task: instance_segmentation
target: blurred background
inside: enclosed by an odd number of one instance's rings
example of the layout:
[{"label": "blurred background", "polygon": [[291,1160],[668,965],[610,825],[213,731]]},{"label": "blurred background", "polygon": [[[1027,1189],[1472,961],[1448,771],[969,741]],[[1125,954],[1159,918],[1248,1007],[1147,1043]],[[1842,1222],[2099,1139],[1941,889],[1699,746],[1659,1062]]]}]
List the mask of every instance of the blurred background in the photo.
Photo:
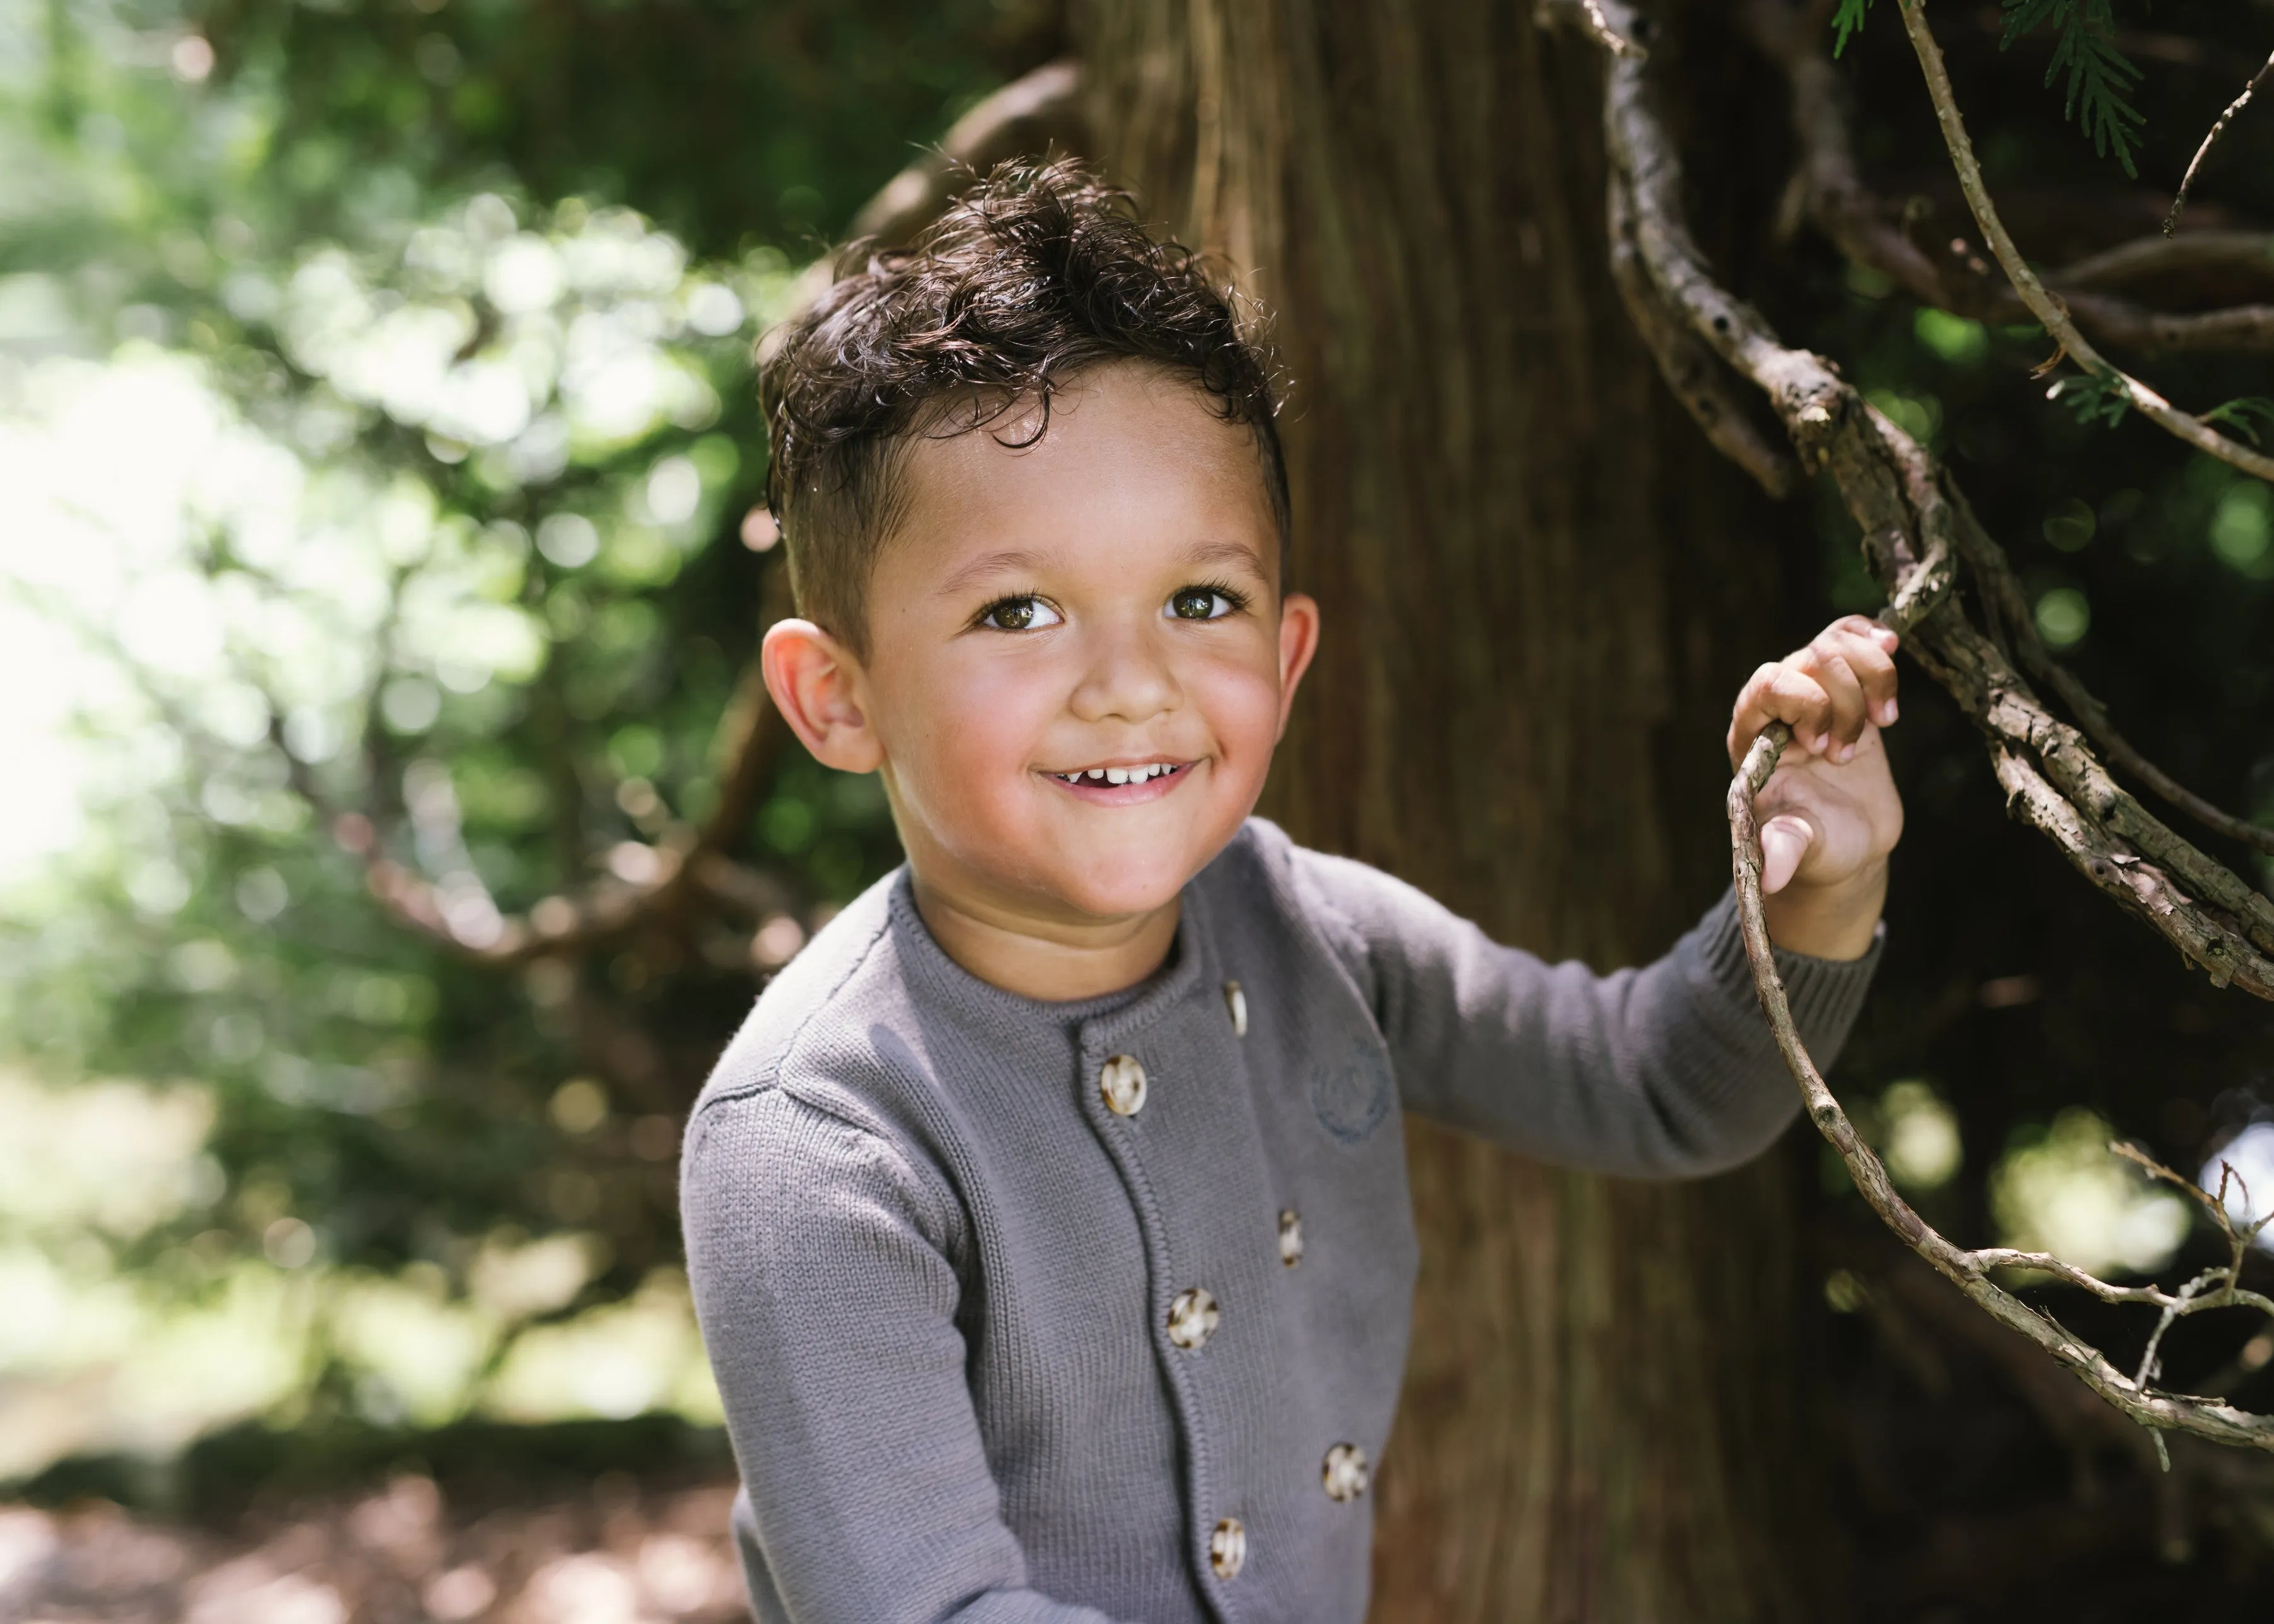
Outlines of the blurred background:
[{"label": "blurred background", "polygon": [[[880,186],[985,95],[1068,47],[1050,0],[0,0],[0,1617],[338,1624],[350,1618],[733,1619],[742,1605],[721,1544],[728,1462],[679,1262],[673,1173],[684,1107],[755,992],[832,911],[898,861],[880,793],[751,732],[738,684],[775,588],[749,356],[808,266]],[[1911,815],[1882,987],[1839,1077],[1915,1200],[1959,1237],[2045,1247],[2093,1270],[2171,1271],[2209,1258],[2201,1216],[2106,1154],[2112,1133],[2137,1139],[2192,1176],[2223,1153],[2274,1196],[2274,1026],[2263,1006],[2212,992],[2006,823],[1975,740],[1915,681],[1894,748]],[[1840,357],[1883,410],[1948,452],[2029,578],[2038,625],[2169,768],[2221,803],[2274,819],[2274,505],[2266,488],[2148,433],[2080,422],[2018,386],[2044,340],[1909,305],[1880,280],[1809,250],[1760,271],[1788,333]],[[2245,1590],[2274,1543],[2274,1485],[2240,1478],[2175,1521],[2144,1466],[2082,1423],[2067,1433],[1997,1355],[1872,1281],[1883,1260],[1843,1175],[1797,1132],[1783,1149],[1805,1194],[1810,1403],[1852,1541],[1923,1598],[1980,1579],[2019,1535],[2087,1549],[2120,1524],[2174,1560],[2214,1540]],[[2047,255],[2092,245],[2109,173],[1984,29],[1961,66],[1985,104],[2028,109],[1984,139],[1992,164],[2042,183],[2025,204]],[[2250,19],[2180,4],[2147,96],[2156,132],[2195,131],[2252,66]],[[1877,602],[1829,495],[1791,566],[1794,627]],[[2238,126],[2192,221],[2232,227],[2274,221],[2274,116]],[[1916,105],[1867,100],[1864,157],[1925,192],[1945,184]],[[2274,1338],[2188,1322],[2172,1364],[2255,1381]],[[2190,399],[2267,395],[2260,362],[2193,361]],[[1859,84],[1900,84],[1901,34],[1886,19],[1851,49]]]}]

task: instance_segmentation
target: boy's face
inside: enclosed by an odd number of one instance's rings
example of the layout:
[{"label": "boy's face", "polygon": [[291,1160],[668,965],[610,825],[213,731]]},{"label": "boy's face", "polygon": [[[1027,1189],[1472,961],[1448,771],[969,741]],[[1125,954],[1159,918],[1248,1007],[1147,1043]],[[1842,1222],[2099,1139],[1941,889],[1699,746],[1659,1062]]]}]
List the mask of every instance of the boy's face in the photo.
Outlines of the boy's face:
[{"label": "boy's face", "polygon": [[1046,433],[1024,447],[1036,418],[1019,410],[983,431],[912,440],[905,448],[906,515],[878,556],[868,594],[868,658],[847,665],[846,702],[880,762],[904,843],[921,882],[982,913],[1079,926],[1159,911],[1231,838],[1254,805],[1316,634],[1314,606],[1278,589],[1279,545],[1250,428],[1221,420],[1195,387],[1141,365],[1115,364],[1086,375],[1053,400]]}]

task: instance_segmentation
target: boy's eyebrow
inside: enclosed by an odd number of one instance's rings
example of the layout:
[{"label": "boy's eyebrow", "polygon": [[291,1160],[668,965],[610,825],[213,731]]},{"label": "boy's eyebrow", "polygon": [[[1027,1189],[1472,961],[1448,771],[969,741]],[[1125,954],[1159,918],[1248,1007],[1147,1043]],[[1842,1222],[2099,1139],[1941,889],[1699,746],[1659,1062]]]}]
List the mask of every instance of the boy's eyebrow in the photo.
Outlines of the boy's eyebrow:
[{"label": "boy's eyebrow", "polygon": [[[1048,555],[1030,549],[1005,549],[983,554],[965,563],[941,583],[937,592],[942,596],[957,597],[974,586],[1005,575],[1039,573],[1048,563]],[[1240,567],[1258,575],[1265,573],[1254,548],[1236,541],[1218,540],[1196,543],[1184,551],[1181,562],[1191,568]]]},{"label": "boy's eyebrow", "polygon": [[1251,545],[1230,540],[1197,543],[1184,553],[1183,560],[1190,566],[1242,566],[1258,574],[1264,573],[1260,556]]},{"label": "boy's eyebrow", "polygon": [[951,575],[938,588],[940,595],[953,597],[976,583],[1003,574],[1036,572],[1043,566],[1044,556],[1028,549],[1009,549],[983,554],[968,562]]}]

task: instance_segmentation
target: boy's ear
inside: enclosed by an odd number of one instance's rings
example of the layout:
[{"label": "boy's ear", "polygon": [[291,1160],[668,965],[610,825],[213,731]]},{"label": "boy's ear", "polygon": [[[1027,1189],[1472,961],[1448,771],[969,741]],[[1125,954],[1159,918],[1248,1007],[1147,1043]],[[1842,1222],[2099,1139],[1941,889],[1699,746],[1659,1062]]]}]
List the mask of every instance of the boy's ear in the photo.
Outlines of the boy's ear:
[{"label": "boy's ear", "polygon": [[1281,693],[1276,737],[1284,738],[1297,688],[1316,651],[1320,629],[1320,613],[1315,599],[1304,593],[1287,593],[1283,600],[1278,638]]},{"label": "boy's ear", "polygon": [[868,723],[862,701],[862,671],[856,658],[825,630],[808,620],[787,619],[773,624],[763,639],[761,662],[764,682],[775,705],[811,755],[826,767],[862,774],[877,769],[883,762],[883,748]]}]

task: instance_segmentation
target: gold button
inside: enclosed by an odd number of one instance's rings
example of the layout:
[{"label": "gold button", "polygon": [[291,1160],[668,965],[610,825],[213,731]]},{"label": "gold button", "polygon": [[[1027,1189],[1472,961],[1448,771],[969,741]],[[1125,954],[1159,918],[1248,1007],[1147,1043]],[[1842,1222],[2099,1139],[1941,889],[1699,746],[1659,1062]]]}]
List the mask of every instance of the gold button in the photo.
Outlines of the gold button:
[{"label": "gold button", "polygon": [[1119,1116],[1132,1116],[1141,1110],[1147,1101],[1148,1083],[1144,1068],[1134,1056],[1117,1054],[1105,1063],[1100,1073],[1100,1092],[1108,1109]]},{"label": "gold button", "polygon": [[1228,980],[1224,985],[1224,994],[1236,1036],[1245,1038],[1248,1029],[1247,1004],[1239,981]]},{"label": "gold button", "polygon": [[1322,1482],[1327,1496],[1338,1502],[1350,1502],[1365,1493],[1370,1480],[1370,1462],[1363,1448],[1350,1443],[1337,1443],[1328,1451],[1323,1463]]},{"label": "gold button", "polygon": [[1236,1577],[1244,1567],[1247,1548],[1247,1537],[1242,1522],[1237,1517],[1227,1517],[1218,1522],[1212,1532],[1209,1546],[1210,1566],[1216,1577],[1228,1580]]},{"label": "gold button", "polygon": [[1292,1268],[1299,1263],[1304,1254],[1305,1244],[1299,1216],[1293,1209],[1281,1211],[1278,1220],[1278,1253],[1284,1267]]},{"label": "gold button", "polygon": [[1195,1350],[1202,1347],[1218,1327],[1220,1315],[1216,1301],[1207,1289],[1195,1288],[1178,1293],[1171,1305],[1166,1321],[1171,1342],[1181,1350]]}]

